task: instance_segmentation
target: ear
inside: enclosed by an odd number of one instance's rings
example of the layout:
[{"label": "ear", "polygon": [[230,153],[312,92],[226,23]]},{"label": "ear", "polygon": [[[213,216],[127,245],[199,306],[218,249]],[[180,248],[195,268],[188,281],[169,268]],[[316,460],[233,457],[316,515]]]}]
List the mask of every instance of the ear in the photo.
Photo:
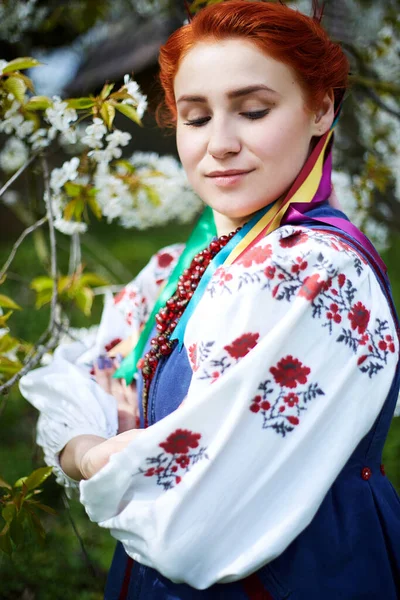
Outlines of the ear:
[{"label": "ear", "polygon": [[331,90],[326,93],[320,106],[318,110],[314,114],[314,119],[312,125],[313,136],[321,136],[329,130],[333,122],[334,118],[334,98],[333,91]]}]

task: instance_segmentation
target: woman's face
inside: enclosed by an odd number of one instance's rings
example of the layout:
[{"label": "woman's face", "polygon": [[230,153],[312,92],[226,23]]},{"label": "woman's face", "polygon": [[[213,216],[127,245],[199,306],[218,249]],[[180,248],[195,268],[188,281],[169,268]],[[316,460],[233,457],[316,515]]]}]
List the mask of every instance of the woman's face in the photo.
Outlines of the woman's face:
[{"label": "woman's face", "polygon": [[328,95],[318,114],[307,110],[303,91],[289,67],[265,54],[252,43],[244,40],[229,39],[222,41],[198,42],[182,60],[174,82],[174,87],[177,109],[177,146],[181,161],[193,188],[206,204],[213,207],[219,233],[225,233],[246,222],[253,213],[277,199],[290,187],[308,156],[312,137],[325,133],[333,121],[333,104]]}]

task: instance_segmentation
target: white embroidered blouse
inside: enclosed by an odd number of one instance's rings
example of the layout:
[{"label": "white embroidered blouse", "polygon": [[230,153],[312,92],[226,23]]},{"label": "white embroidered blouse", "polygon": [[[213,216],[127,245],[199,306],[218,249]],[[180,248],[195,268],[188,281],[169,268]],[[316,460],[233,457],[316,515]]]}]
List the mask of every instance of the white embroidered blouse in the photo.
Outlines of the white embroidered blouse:
[{"label": "white embroidered blouse", "polygon": [[[91,519],[111,531],[135,560],[154,568],[172,580],[203,589],[215,583],[239,580],[278,556],[311,521],[332,483],[377,417],[388,394],[395,372],[398,354],[396,331],[388,304],[373,272],[360,256],[334,234],[287,225],[268,235],[231,266],[217,269],[187,325],[184,341],[194,373],[184,405],[145,431],[91,479],[80,483],[80,497]],[[39,410],[38,443],[43,447],[47,464],[54,465],[59,481],[72,485],[59,468],[57,455],[68,441],[82,432],[108,437],[117,434],[116,402],[90,377],[90,364],[112,338],[126,337],[143,325],[156,299],[161,282],[168,276],[183,248],[175,245],[157,254],[135,280],[114,299],[108,299],[96,338],[86,344],[74,343],[58,348],[50,365],[31,372],[21,380],[21,392]]]}]

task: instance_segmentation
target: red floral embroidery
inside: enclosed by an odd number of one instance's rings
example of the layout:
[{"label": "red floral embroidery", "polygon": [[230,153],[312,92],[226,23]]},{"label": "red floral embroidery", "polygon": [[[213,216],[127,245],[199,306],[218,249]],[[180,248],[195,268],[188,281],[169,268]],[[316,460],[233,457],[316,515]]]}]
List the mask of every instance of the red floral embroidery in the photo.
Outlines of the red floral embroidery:
[{"label": "red floral embroidery", "polygon": [[256,346],[259,338],[259,333],[246,333],[241,336],[233,341],[230,345],[224,346],[224,349],[234,358],[238,359],[243,357],[248,354],[249,351]]},{"label": "red floral embroidery", "polygon": [[120,303],[123,299],[127,292],[125,288],[124,289],[117,293],[114,297],[114,304],[116,304]]},{"label": "red floral embroidery", "polygon": [[114,339],[109,342],[109,343],[105,345],[105,349],[107,353],[108,352],[122,341],[122,339],[120,338],[114,338]]},{"label": "red floral embroidery", "polygon": [[174,257],[170,254],[167,251],[163,253],[157,255],[158,266],[161,268],[165,268],[169,266],[174,259]]},{"label": "red floral embroidery", "polygon": [[289,407],[292,407],[299,403],[299,398],[297,394],[291,393],[288,394],[288,395],[283,398],[284,402],[288,404]]},{"label": "red floral embroidery", "polygon": [[270,244],[263,246],[255,246],[246,250],[241,257],[237,260],[237,264],[240,264],[247,268],[252,267],[253,263],[257,264],[261,264],[265,262],[269,258],[272,256],[272,248]]},{"label": "red floral embroidery", "polygon": [[197,344],[195,343],[190,346],[188,350],[190,363],[191,363],[192,369],[194,372],[198,370],[197,357]]},{"label": "red floral embroidery", "polygon": [[299,291],[299,296],[304,297],[309,301],[313,301],[327,283],[321,280],[318,274],[314,274],[305,278],[302,286]]},{"label": "red floral embroidery", "polygon": [[357,302],[352,308],[348,315],[348,317],[351,322],[351,326],[353,330],[358,330],[358,334],[363,334],[367,329],[370,317],[370,312],[366,308],[361,302]]},{"label": "red floral embroidery", "polygon": [[202,434],[194,433],[188,430],[177,429],[174,433],[170,434],[170,435],[165,442],[159,444],[167,453],[174,454],[187,454],[191,448],[197,448],[199,445],[199,441]]},{"label": "red floral embroidery", "polygon": [[281,247],[284,248],[291,248],[302,243],[306,242],[308,239],[308,234],[305,232],[299,231],[295,231],[294,233],[287,237],[282,238],[279,242]]},{"label": "red floral embroidery", "polygon": [[[274,376],[275,383],[270,379],[261,382],[257,388],[262,394],[257,394],[251,401],[249,408],[252,413],[259,414],[263,417],[263,429],[272,429],[278,434],[284,437],[300,423],[300,415],[307,410],[309,402],[324,394],[318,383],[307,381],[312,371],[298,360],[290,356],[282,359],[278,362],[277,366],[270,369]],[[284,387],[296,387],[296,393],[286,391]]]},{"label": "red floral embroidery", "polygon": [[216,271],[214,275],[215,277],[219,279],[219,285],[225,285],[225,284],[233,279],[233,277],[231,273],[225,271],[224,267],[219,267]]},{"label": "red floral embroidery", "polygon": [[276,271],[276,268],[273,266],[268,266],[264,271],[265,274],[268,279],[273,279],[275,275]]},{"label": "red floral embroidery", "polygon": [[310,373],[310,368],[305,366],[297,359],[289,355],[279,361],[276,367],[271,367],[270,370],[276,382],[283,387],[295,388],[299,383],[304,384],[307,382],[307,377]]},{"label": "red floral embroidery", "polygon": [[339,313],[339,308],[337,304],[333,302],[330,306],[330,311],[327,312],[326,315],[328,319],[333,319],[335,323],[339,323],[343,320],[342,319]]},{"label": "red floral embroidery", "polygon": [[[170,489],[181,482],[183,474],[189,471],[194,464],[204,459],[208,459],[206,452],[206,447],[199,448],[199,442],[202,435],[188,430],[179,429],[168,436],[166,440],[158,445],[165,451],[153,457],[146,458],[147,468],[139,468],[137,475],[141,474],[145,477],[156,477],[156,483],[161,486],[166,490]],[[195,453],[190,450],[195,448]]]},{"label": "red floral embroidery", "polygon": [[178,463],[181,468],[186,468],[190,463],[190,458],[186,455],[181,455],[176,458],[176,463]]}]

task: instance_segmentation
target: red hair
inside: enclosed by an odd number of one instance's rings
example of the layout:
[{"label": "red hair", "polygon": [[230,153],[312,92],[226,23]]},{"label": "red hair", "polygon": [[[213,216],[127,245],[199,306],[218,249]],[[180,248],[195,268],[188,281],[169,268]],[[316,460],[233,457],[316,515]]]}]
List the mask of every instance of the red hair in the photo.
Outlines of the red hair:
[{"label": "red hair", "polygon": [[266,54],[292,68],[305,92],[308,106],[312,109],[318,108],[327,92],[333,90],[336,107],[348,85],[349,62],[340,45],[331,41],[317,18],[309,17],[284,5],[270,2],[250,2],[246,0],[230,0],[203,8],[191,21],[174,32],[160,50],[159,60],[161,85],[164,91],[164,100],[157,112],[158,123],[163,126],[174,126],[176,121],[176,106],[173,86],[175,77],[182,59],[197,42],[208,40],[215,41],[230,38],[244,39],[252,42]]}]

